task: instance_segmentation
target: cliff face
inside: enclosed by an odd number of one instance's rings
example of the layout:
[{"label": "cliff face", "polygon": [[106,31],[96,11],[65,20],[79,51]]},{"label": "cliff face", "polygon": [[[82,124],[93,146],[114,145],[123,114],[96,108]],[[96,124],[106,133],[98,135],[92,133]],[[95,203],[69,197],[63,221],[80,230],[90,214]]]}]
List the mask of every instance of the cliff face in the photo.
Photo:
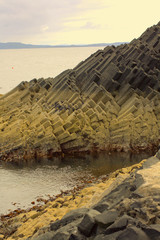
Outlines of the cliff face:
[{"label": "cliff face", "polygon": [[63,152],[61,153],[80,151],[107,150],[127,150],[151,148],[159,144],[160,118],[160,23],[148,29],[141,35],[139,39],[135,39],[129,44],[121,45],[117,47],[111,46],[107,47],[103,50],[99,50],[84,61],[80,63],[72,70],[66,70],[55,78],[41,79],[35,79],[29,82],[23,82],[10,92],[0,98],[0,148],[1,160],[17,160],[37,158],[44,156],[51,157],[57,152]]}]

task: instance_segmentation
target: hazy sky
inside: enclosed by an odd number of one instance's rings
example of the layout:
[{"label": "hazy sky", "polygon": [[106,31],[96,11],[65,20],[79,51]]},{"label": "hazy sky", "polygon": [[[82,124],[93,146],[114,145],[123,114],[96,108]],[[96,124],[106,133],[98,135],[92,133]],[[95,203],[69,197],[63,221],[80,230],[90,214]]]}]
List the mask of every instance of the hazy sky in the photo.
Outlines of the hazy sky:
[{"label": "hazy sky", "polygon": [[146,28],[158,23],[160,20],[160,0],[0,0],[0,42],[20,42],[36,44],[75,44],[111,42],[130,41],[134,38],[137,38]]}]

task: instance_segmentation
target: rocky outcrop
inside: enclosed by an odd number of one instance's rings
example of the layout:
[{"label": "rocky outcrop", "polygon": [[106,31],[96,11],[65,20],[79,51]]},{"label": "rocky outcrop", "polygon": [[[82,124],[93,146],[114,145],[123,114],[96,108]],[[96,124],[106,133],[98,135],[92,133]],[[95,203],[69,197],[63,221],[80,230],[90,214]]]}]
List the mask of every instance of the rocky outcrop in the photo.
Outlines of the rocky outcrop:
[{"label": "rocky outcrop", "polygon": [[[100,177],[100,178],[87,181],[86,185],[83,184],[76,187],[70,191],[62,192],[56,196],[51,197],[48,199],[37,199],[37,204],[30,209],[16,209],[6,215],[0,215],[0,238],[9,240],[18,239],[26,240],[28,238],[35,238],[41,235],[43,240],[43,233],[47,233],[44,235],[49,237],[49,236],[53,235],[56,231],[65,226],[70,228],[70,223],[73,228],[77,228],[77,224],[81,222],[83,217],[89,210],[92,205],[97,210],[92,212],[101,212],[108,209],[109,206],[108,203],[100,203],[99,208],[97,208],[95,204],[102,199],[103,195],[104,196],[119,185],[133,173],[136,169],[140,169],[144,161],[143,161],[138,164],[125,168],[120,169],[108,175]],[[50,232],[50,225],[52,223],[52,229]],[[41,200],[45,204],[39,204]],[[36,204],[33,201],[32,204]]]},{"label": "rocky outcrop", "polygon": [[98,51],[85,60],[80,63],[72,70],[67,70],[63,72],[55,78],[41,79],[34,79],[29,82],[23,82],[10,92],[0,98],[0,152],[1,160],[18,161],[44,157],[50,158],[57,153],[68,153],[88,151],[105,150],[111,151],[114,150],[122,151],[151,149],[159,144],[160,118],[160,108],[159,104],[160,96],[160,23],[146,30],[139,39],[134,39],[131,43],[118,46],[119,47],[110,46]]},{"label": "rocky outcrop", "polygon": [[62,219],[50,224],[50,227],[43,233],[27,238],[27,240],[57,240],[88,240],[86,239],[95,240],[122,240],[126,239],[149,240],[156,240],[160,239],[160,202],[159,173],[160,163],[158,158],[152,157],[143,164],[142,169],[133,173],[123,181],[103,194],[103,198],[95,205],[90,208],[83,208],[71,211],[65,215]]},{"label": "rocky outcrop", "polygon": [[33,240],[122,240],[128,239],[133,240],[160,240],[160,186],[159,188],[160,176],[159,174],[160,168],[159,152],[157,155],[141,162],[141,163],[131,167],[118,170],[110,175],[110,178],[100,181],[85,188],[78,192],[75,192],[70,195],[62,195],[53,201],[49,202],[43,206],[33,209],[29,212],[25,211],[15,217],[10,217],[9,219],[4,216],[0,226],[0,234],[3,235],[3,239],[14,240],[12,239]]}]

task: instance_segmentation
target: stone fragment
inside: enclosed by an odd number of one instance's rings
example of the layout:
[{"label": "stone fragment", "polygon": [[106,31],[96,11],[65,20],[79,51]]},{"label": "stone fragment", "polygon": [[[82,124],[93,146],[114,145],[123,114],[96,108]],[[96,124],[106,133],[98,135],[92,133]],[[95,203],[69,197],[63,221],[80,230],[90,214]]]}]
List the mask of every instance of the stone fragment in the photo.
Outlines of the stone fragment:
[{"label": "stone fragment", "polygon": [[156,152],[156,156],[160,161],[160,150],[158,150],[157,154]]},{"label": "stone fragment", "polygon": [[60,228],[74,221],[79,218],[83,217],[88,210],[87,208],[81,208],[79,209],[73,210],[68,213],[60,220],[58,220],[51,224],[50,227],[51,231],[55,231]]},{"label": "stone fragment", "polygon": [[78,234],[71,234],[68,240],[86,240],[86,237],[82,235]]},{"label": "stone fragment", "polygon": [[160,240],[160,224],[152,224],[154,225],[146,226],[142,226],[143,231],[144,231],[149,238],[153,240]]},{"label": "stone fragment", "polygon": [[96,216],[95,219],[96,222],[99,226],[104,228],[110,226],[118,217],[118,212],[113,210],[109,210],[111,211],[105,211],[102,213]]},{"label": "stone fragment", "polygon": [[122,231],[118,231],[120,232],[116,232],[108,235],[102,234],[97,235],[93,240],[117,240],[117,238],[115,237],[119,236]]},{"label": "stone fragment", "polygon": [[70,233],[65,232],[67,233],[63,232],[59,232],[57,233],[53,236],[51,240],[68,240],[69,234]]},{"label": "stone fragment", "polygon": [[[54,235],[55,234],[51,232],[47,232],[45,233],[40,235],[36,237],[33,237],[32,240],[52,240]],[[29,240],[29,239],[28,238],[28,240]]]},{"label": "stone fragment", "polygon": [[109,234],[122,230],[124,230],[127,226],[129,224],[135,225],[136,224],[136,220],[129,216],[125,214],[123,216],[119,218],[111,225],[106,229],[105,234]]},{"label": "stone fragment", "polygon": [[98,214],[99,216],[99,212],[95,210],[91,209],[84,217],[81,222],[78,226],[78,230],[83,234],[88,237],[91,235],[93,229],[96,224],[95,223],[95,218]]},{"label": "stone fragment", "polygon": [[93,206],[93,210],[94,209],[100,212],[101,213],[107,210],[108,210],[109,205],[105,202],[103,203],[99,202],[101,203],[97,203],[97,204]]},{"label": "stone fragment", "polygon": [[116,239],[117,240],[151,240],[148,237],[142,230],[135,227],[130,227],[128,228],[121,233],[119,235]]}]

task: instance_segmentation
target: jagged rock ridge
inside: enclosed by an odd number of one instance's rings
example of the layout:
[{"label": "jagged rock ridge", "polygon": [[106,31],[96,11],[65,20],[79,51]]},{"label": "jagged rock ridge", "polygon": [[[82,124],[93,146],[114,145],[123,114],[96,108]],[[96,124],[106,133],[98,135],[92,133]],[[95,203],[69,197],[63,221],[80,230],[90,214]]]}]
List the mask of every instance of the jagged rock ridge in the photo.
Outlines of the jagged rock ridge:
[{"label": "jagged rock ridge", "polygon": [[43,156],[52,157],[56,152],[60,152],[64,153],[69,152],[101,150],[129,150],[150,148],[159,144],[160,116],[160,22],[148,29],[141,35],[139,39],[134,39],[131,43],[118,46],[119,47],[110,46],[98,51],[85,60],[80,63],[72,70],[67,70],[63,72],[55,78],[41,79],[35,79],[29,82],[23,82],[9,93],[0,98],[0,143],[1,159],[20,160],[25,159],[38,158]]}]

